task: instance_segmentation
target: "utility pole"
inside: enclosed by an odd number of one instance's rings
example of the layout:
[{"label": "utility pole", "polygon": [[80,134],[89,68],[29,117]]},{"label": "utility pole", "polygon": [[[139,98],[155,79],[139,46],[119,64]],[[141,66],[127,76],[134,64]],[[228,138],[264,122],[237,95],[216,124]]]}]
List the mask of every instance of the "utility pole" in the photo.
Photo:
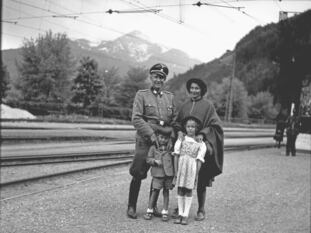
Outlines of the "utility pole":
[{"label": "utility pole", "polygon": [[231,122],[232,109],[233,95],[233,80],[235,76],[236,62],[236,52],[234,49],[233,56],[233,64],[232,73],[230,78],[229,91],[227,101],[226,112],[225,116],[226,115],[225,119],[229,122]]}]

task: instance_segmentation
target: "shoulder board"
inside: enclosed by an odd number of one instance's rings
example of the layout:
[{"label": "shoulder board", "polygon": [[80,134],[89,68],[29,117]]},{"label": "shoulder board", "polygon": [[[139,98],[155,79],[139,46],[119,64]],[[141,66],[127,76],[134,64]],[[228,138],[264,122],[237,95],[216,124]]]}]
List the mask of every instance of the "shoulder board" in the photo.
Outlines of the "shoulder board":
[{"label": "shoulder board", "polygon": [[164,90],[163,92],[166,94],[175,95],[171,92],[167,91]]},{"label": "shoulder board", "polygon": [[150,89],[144,89],[142,90],[138,90],[138,92],[146,92]]}]

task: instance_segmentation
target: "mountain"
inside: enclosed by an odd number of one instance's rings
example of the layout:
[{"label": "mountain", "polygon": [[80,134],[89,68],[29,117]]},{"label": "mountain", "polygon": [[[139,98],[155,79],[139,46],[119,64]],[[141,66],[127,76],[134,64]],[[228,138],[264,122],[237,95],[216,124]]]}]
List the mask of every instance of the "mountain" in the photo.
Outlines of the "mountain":
[{"label": "mountain", "polygon": [[[140,31],[134,31],[124,35],[114,40],[108,41],[102,41],[96,44],[85,39],[70,40],[69,43],[72,55],[78,62],[83,57],[88,56],[98,61],[99,69],[108,69],[112,67],[117,67],[121,77],[125,75],[130,68],[136,66],[149,68],[152,65],[158,62],[166,63],[170,70],[168,78],[169,80],[175,74],[183,73],[196,64],[202,63],[199,60],[190,58],[186,53],[177,49],[166,48],[155,43],[150,42]],[[21,58],[20,54],[21,48],[16,49],[2,50],[2,60],[5,66],[6,65],[13,80],[17,78],[17,72],[15,60],[19,62]]]},{"label": "mountain", "polygon": [[212,82],[221,82],[223,78],[230,76],[232,72],[233,56],[233,52],[228,50],[222,56],[207,63],[202,63],[193,67],[184,73],[175,76],[167,82],[167,86],[170,91],[175,92],[178,90],[182,90],[185,86],[185,83],[191,78],[198,78],[204,80],[208,86]]},{"label": "mountain", "polygon": [[300,14],[277,23],[273,23],[263,26],[256,27],[247,34],[237,43],[235,51],[227,51],[224,55],[219,58],[206,63],[196,65],[191,69],[184,73],[180,74],[169,80],[167,84],[170,91],[175,92],[179,91],[184,87],[187,80],[191,78],[202,78],[208,86],[212,81],[221,82],[223,78],[231,76],[233,71],[233,56],[235,53],[235,77],[244,83],[246,89],[249,95],[255,95],[259,92],[269,92],[275,96],[280,96],[285,102],[296,101],[300,97],[301,85],[311,83],[311,68],[310,64],[311,58],[311,9]]}]

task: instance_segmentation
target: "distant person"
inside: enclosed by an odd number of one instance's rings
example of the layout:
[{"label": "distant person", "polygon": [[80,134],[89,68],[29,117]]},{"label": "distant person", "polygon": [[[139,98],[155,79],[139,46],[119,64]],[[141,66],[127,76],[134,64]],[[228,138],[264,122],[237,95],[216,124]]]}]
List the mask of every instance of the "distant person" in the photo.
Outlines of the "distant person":
[{"label": "distant person", "polygon": [[152,145],[148,153],[147,162],[151,167],[152,183],[151,181],[152,192],[149,198],[147,213],[143,216],[147,220],[151,220],[153,216],[154,212],[154,207],[160,192],[163,188],[163,209],[161,213],[163,222],[169,220],[168,214],[169,198],[169,190],[173,188],[174,168],[173,162],[173,158],[170,151],[167,150],[167,144],[170,138],[170,134],[159,132],[157,134],[158,142],[159,146]]},{"label": "distant person", "polygon": [[296,112],[294,110],[294,114],[291,116],[289,116],[286,122],[286,134],[287,138],[286,147],[286,156],[290,156],[290,152],[292,156],[296,156],[296,145],[295,145],[297,137],[299,133],[300,123],[299,118],[300,117],[296,116]]},{"label": "distant person", "polygon": [[[136,142],[134,158],[130,167],[129,171],[132,176],[132,178],[129,189],[128,206],[127,213],[128,217],[135,219],[137,218],[136,209],[137,201],[141,185],[141,181],[147,177],[147,173],[150,167],[147,163],[147,155],[151,145],[158,145],[158,140],[154,131],[163,129],[171,131],[171,134],[167,149],[170,150],[172,146],[172,141],[174,137],[174,131],[171,126],[176,115],[175,106],[173,102],[173,94],[163,90],[164,83],[169,71],[166,65],[159,63],[152,66],[149,71],[149,76],[151,83],[151,88],[137,91],[133,104],[132,119],[133,124],[136,130]],[[154,215],[161,216],[161,215],[154,206]]]},{"label": "distant person", "polygon": [[284,111],[282,111],[277,117],[276,129],[275,134],[273,138],[276,142],[276,147],[279,148],[281,147],[281,143],[283,140],[285,127],[286,125],[286,116]]},{"label": "distant person", "polygon": [[[223,161],[223,137],[224,139],[223,131],[220,120],[212,103],[204,98],[207,91],[207,85],[200,79],[194,78],[187,81],[186,86],[188,92],[191,97],[183,103],[178,113],[176,121],[178,130],[178,138],[182,139],[184,136],[184,132],[181,123],[187,116],[194,116],[202,122],[202,129],[199,131],[197,136],[199,141],[204,141],[207,148],[204,158],[204,162],[201,167],[199,174],[197,188],[198,209],[196,219],[194,220],[201,221],[205,219],[205,211],[206,187],[211,187],[214,180],[214,177],[222,173]],[[173,217],[178,217],[178,207],[174,212]]]},{"label": "distant person", "polygon": [[201,140],[197,141],[196,135],[199,131],[202,125],[200,121],[196,118],[192,116],[184,118],[182,125],[185,130],[186,134],[184,139],[178,139],[175,144],[173,153],[175,157],[174,159],[176,179],[177,194],[178,208],[179,215],[176,219],[174,223],[178,224],[187,225],[190,208],[191,207],[193,190],[196,186],[198,181],[198,176],[202,163],[204,163],[204,159],[206,151],[206,147],[205,143]]}]

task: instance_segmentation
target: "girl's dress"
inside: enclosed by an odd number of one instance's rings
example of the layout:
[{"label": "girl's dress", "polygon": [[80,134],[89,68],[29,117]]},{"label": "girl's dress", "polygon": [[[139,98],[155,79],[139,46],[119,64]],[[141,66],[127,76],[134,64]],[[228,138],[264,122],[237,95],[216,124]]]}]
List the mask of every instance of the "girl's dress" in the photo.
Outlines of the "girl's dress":
[{"label": "girl's dress", "polygon": [[206,151],[206,146],[204,142],[200,143],[195,140],[196,139],[186,136],[182,142],[179,138],[176,142],[174,148],[174,153],[179,155],[178,169],[177,176],[176,187],[183,187],[189,189],[193,189],[196,176],[197,160],[204,162],[204,158]]}]

